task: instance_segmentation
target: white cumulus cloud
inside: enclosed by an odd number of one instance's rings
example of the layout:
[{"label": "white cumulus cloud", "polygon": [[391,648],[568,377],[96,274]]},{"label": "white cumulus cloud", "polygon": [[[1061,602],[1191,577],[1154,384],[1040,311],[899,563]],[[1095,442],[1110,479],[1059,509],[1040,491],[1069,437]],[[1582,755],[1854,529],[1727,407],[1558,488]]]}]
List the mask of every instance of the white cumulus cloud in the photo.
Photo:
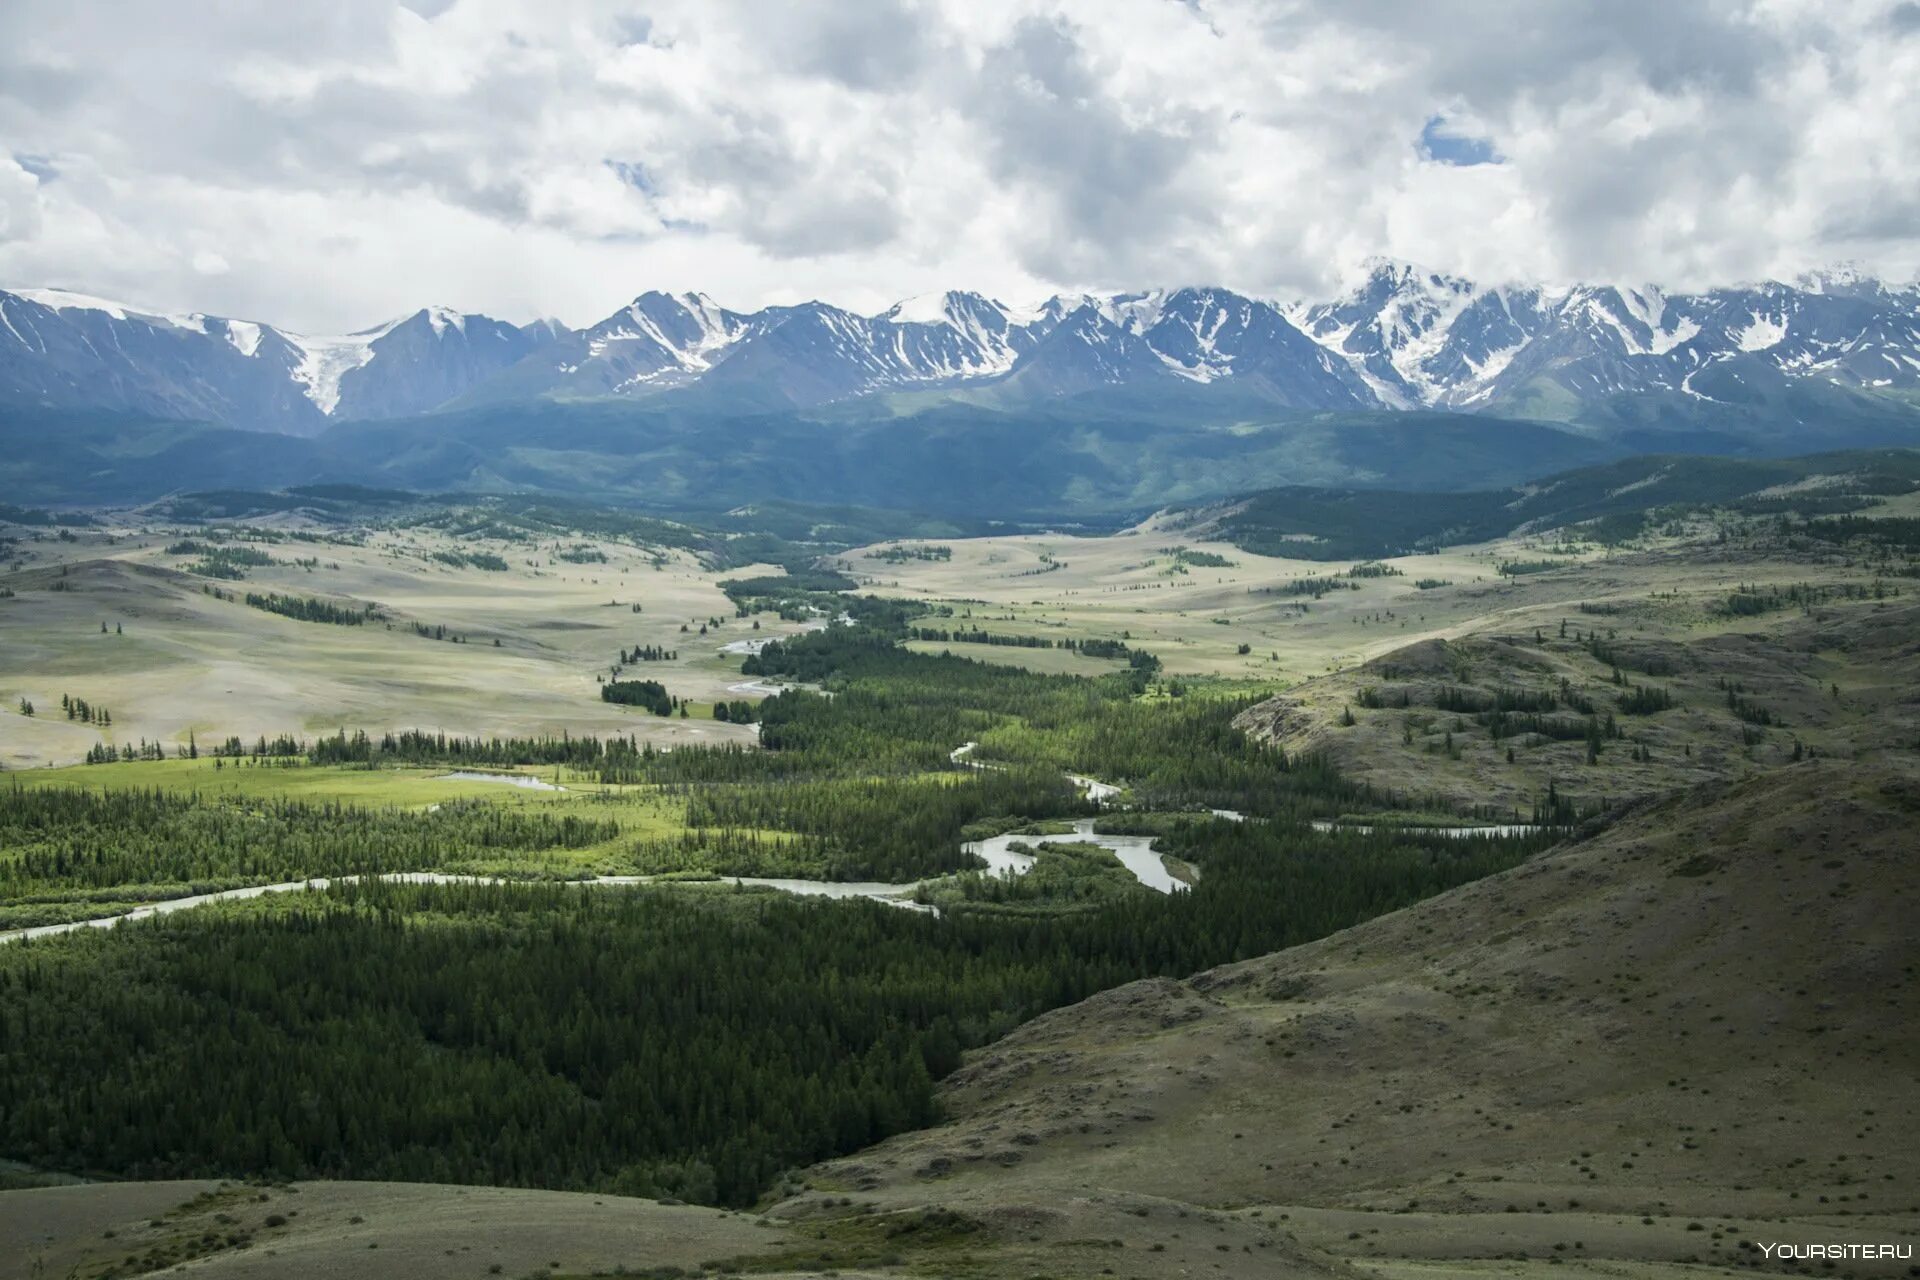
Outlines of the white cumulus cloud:
[{"label": "white cumulus cloud", "polygon": [[[0,8],[0,284],[60,284],[156,307],[250,316],[313,330],[356,328],[427,303],[588,323],[645,288],[702,289],[739,308],[817,296],[868,310],[928,289],[965,286],[1016,300],[1053,291],[1209,282],[1280,297],[1331,289],[1369,255],[1399,256],[1482,278],[1657,280],[1679,287],[1790,274],[1841,258],[1905,279],[1920,259],[1920,27],[1913,4],[1882,0],[1618,0],[1606,5],[1543,5],[1527,0],[917,0],[299,0],[150,6],[115,0],[13,0]],[[1462,164],[1421,138],[1438,122],[1490,162]]]}]

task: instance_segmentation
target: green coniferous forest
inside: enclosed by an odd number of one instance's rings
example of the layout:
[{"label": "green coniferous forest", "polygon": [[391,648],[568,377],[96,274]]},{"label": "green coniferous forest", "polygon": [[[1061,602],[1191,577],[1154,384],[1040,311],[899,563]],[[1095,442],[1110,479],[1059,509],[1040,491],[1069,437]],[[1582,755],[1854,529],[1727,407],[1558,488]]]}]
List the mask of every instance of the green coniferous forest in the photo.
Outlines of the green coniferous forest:
[{"label": "green coniferous forest", "polygon": [[[589,886],[355,881],[0,947],[0,1147],[46,1167],[159,1178],[205,1174],[417,1179],[588,1189],[745,1206],[780,1173],[934,1118],[934,1083],[974,1048],[1038,1013],[1143,975],[1178,975],[1305,941],[1516,863],[1550,836],[1443,838],[1410,831],[1316,832],[1309,820],[1407,801],[1358,788],[1322,761],[1291,759],[1230,727],[1238,700],[1144,699],[1149,667],[1091,679],[1035,674],[898,648],[895,627],[840,626],[764,650],[746,670],[819,682],[762,702],[763,751],[715,748],[656,753],[619,739],[465,740],[418,734],[263,743],[251,768],[401,764],[564,764],[610,785],[605,800],[638,790],[686,806],[679,836],[623,832],[620,806],[589,795],[551,812],[464,801],[429,812],[154,792],[9,787],[0,793],[0,893],[53,914],[79,901],[162,896],[201,886],[466,866],[482,850],[540,874],[551,851],[594,847],[640,868],[907,880],[974,866],[960,841],[1096,811],[1062,775],[1071,769],[1127,786],[1134,813],[1201,874],[1192,890],[1163,896],[1110,873],[1101,851],[1069,845],[1025,886],[971,874],[929,883],[938,914],[869,901],[824,901],[726,885]],[[1260,820],[1219,821],[1206,808],[1235,808]]]},{"label": "green coniferous forest", "polygon": [[0,928],[30,926],[98,914],[88,906],[146,900],[306,878],[463,868],[507,854],[526,862],[527,874],[540,874],[539,851],[579,848],[616,837],[615,823],[580,815],[533,813],[470,800],[448,804],[431,813],[282,800],[235,805],[162,790],[118,791],[0,786],[0,912]]},{"label": "green coniferous forest", "polygon": [[1096,913],[1018,918],[955,911],[938,918],[876,903],[818,903],[766,891],[672,887],[637,889],[363,883],[156,918],[108,932],[90,930],[0,951],[0,1131],[8,1150],[47,1166],[151,1177],[245,1174],[463,1181],[664,1195],[728,1204],[749,1204],[779,1171],[854,1148],[933,1117],[932,1082],[972,1048],[1039,1012],[1142,975],[1183,973],[1300,942],[1512,864],[1527,842],[1376,840],[1370,848],[1251,827],[1219,833],[1207,876],[1191,894],[1130,894]]}]

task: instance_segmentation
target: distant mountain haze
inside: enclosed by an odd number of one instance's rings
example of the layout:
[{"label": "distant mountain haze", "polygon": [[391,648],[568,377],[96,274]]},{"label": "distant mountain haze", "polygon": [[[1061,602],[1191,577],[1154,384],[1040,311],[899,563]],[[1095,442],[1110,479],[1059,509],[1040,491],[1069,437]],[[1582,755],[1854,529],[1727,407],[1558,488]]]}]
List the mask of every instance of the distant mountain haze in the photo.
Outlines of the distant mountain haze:
[{"label": "distant mountain haze", "polygon": [[735,313],[702,294],[645,292],[615,314],[578,331],[548,320],[520,326],[434,306],[348,336],[305,336],[264,323],[196,314],[167,315],[55,289],[0,290],[0,408],[93,409],[307,435],[335,421],[388,419],[526,401],[637,400],[708,410],[780,412],[899,395],[918,408],[950,398],[1003,410],[1113,389],[1146,393],[1151,402],[1310,412],[1444,408],[1561,421],[1622,395],[1732,407],[1752,404],[1806,381],[1901,397],[1920,387],[1920,286],[1891,286],[1847,269],[1781,282],[1686,293],[1608,285],[1482,285],[1401,263],[1376,261],[1360,286],[1330,301],[1278,303],[1205,286],[1101,296],[1061,295],[1024,307],[961,291],[911,299],[870,317],[818,302]]}]

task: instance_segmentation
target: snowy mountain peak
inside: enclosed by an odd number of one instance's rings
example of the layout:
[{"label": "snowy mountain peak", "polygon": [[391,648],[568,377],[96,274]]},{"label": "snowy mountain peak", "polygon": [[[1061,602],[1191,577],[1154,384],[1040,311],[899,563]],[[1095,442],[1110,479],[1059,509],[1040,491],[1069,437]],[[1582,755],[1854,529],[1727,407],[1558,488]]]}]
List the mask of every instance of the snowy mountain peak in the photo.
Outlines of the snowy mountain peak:
[{"label": "snowy mountain peak", "polygon": [[598,323],[577,331],[551,319],[518,326],[437,305],[349,335],[303,335],[251,321],[201,315],[159,315],[83,293],[45,288],[0,293],[0,405],[94,406],[296,431],[322,430],[329,419],[397,417],[446,407],[552,398],[680,396],[759,409],[816,405],[894,391],[931,392],[993,382],[1009,402],[1147,384],[1173,395],[1196,384],[1231,383],[1241,404],[1249,397],[1281,409],[1437,408],[1578,414],[1611,396],[1661,394],[1742,402],[1782,379],[1812,379],[1867,391],[1920,387],[1920,289],[1885,284],[1845,264],[1785,282],[1680,293],[1652,284],[1486,285],[1401,260],[1377,259],[1334,299],[1279,304],[1208,284],[1108,294],[1065,293],[1019,308],[971,291],[946,291],[907,299],[874,316],[819,302],[734,313],[700,292],[645,292]]},{"label": "snowy mountain peak", "polygon": [[72,310],[101,312],[117,320],[127,320],[129,313],[128,309],[117,303],[87,295],[60,289],[40,288],[24,288],[11,291],[16,296],[57,311]]},{"label": "snowy mountain peak", "polygon": [[1463,278],[1418,263],[1376,255],[1362,260],[1360,282],[1347,290],[1349,296],[1370,290],[1383,288],[1398,291],[1412,290],[1430,294],[1466,292],[1474,292],[1475,284]]},{"label": "snowy mountain peak", "polygon": [[449,328],[464,333],[467,316],[453,309],[442,306],[430,306],[422,311],[436,335],[442,334]]},{"label": "snowy mountain peak", "polygon": [[1130,333],[1143,333],[1158,322],[1167,294],[1163,288],[1139,292],[1118,294],[1095,300],[1094,305],[1109,322]]},{"label": "snowy mountain peak", "polygon": [[182,329],[201,330],[208,317],[196,313],[174,314],[143,311],[121,303],[70,290],[43,288],[12,290],[14,295],[57,312],[97,313],[114,321],[125,322],[130,320]]},{"label": "snowy mountain peak", "polygon": [[1479,293],[1474,283],[1408,262],[1371,257],[1363,279],[1331,302],[1294,308],[1293,317],[1310,336],[1341,356],[1381,402],[1399,408],[1436,403],[1444,397],[1443,374],[1430,367],[1441,354],[1454,323],[1472,308]]},{"label": "snowy mountain peak", "polygon": [[958,303],[965,295],[952,291],[918,295],[901,300],[884,313],[884,318],[898,324],[951,324]]},{"label": "snowy mountain peak", "polygon": [[[583,332],[589,360],[599,362],[595,376],[619,374],[608,389],[623,390],[675,380],[705,370],[746,330],[745,318],[724,309],[704,294],[689,292],[678,294],[650,291],[637,296],[627,307]],[[566,371],[578,372],[577,364]]]}]

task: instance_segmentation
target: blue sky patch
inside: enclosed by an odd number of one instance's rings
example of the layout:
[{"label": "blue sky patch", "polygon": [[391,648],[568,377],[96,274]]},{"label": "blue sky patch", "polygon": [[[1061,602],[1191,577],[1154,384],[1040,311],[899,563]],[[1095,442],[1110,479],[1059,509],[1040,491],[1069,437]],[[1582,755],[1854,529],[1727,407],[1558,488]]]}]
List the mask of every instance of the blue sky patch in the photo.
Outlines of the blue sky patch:
[{"label": "blue sky patch", "polygon": [[657,193],[657,187],[652,176],[644,165],[640,163],[609,159],[604,160],[604,164],[626,184],[645,194],[652,195]]},{"label": "blue sky patch", "polygon": [[1457,166],[1471,166],[1483,164],[1497,164],[1503,162],[1489,139],[1464,135],[1453,131],[1445,117],[1437,114],[1429,118],[1420,135],[1419,147],[1423,156],[1436,162]]},{"label": "blue sky patch", "polygon": [[26,153],[15,153],[13,159],[18,166],[31,174],[43,185],[53,181],[59,176],[59,171],[47,157]]}]

